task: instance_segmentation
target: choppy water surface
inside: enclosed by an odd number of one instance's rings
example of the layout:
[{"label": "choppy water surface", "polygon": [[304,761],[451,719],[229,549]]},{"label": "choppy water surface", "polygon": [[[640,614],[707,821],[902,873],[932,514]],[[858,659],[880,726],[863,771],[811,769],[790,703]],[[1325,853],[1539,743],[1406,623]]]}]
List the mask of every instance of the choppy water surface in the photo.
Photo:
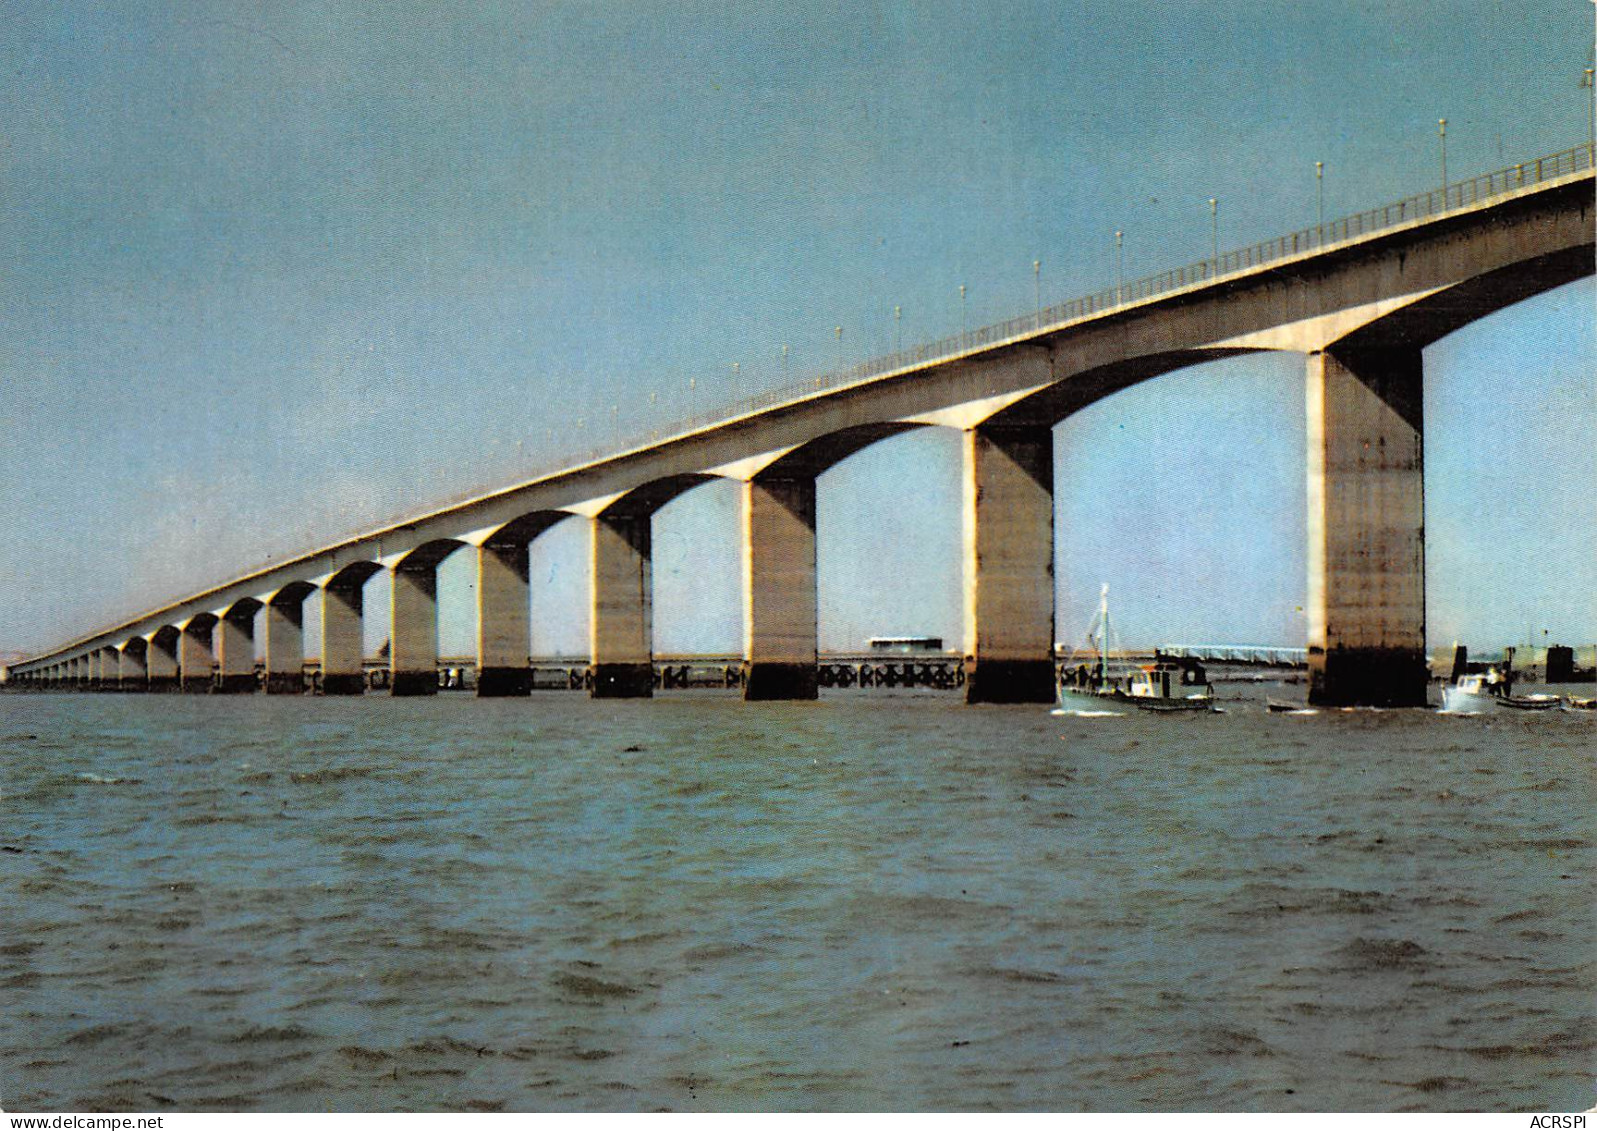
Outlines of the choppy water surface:
[{"label": "choppy water surface", "polygon": [[707,693],[620,704],[555,693],[515,702],[11,695],[0,697],[0,1105],[14,1109],[1410,1109],[1587,1108],[1594,1102],[1597,869],[1593,854],[1595,718],[1588,715],[1457,718],[1410,712],[1269,716],[1259,696],[1218,717],[1051,718],[1044,708],[964,708],[945,696],[849,696],[807,705],[753,705]]}]

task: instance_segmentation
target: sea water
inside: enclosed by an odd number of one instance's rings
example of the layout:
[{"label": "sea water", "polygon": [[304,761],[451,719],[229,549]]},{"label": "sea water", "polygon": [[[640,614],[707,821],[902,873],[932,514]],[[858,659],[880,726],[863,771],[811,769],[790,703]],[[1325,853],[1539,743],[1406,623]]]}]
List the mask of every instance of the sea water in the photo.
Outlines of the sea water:
[{"label": "sea water", "polygon": [[1267,714],[1263,688],[1227,689],[1225,715],[1056,718],[1044,707],[965,707],[946,694],[841,693],[811,704],[748,704],[716,692],[607,703],[560,691],[512,701],[8,694],[0,697],[0,1103],[7,1110],[1045,1109],[1142,1110],[1582,1109],[1594,1098],[1597,877],[1593,849],[1597,713],[1449,717],[1417,711]]}]

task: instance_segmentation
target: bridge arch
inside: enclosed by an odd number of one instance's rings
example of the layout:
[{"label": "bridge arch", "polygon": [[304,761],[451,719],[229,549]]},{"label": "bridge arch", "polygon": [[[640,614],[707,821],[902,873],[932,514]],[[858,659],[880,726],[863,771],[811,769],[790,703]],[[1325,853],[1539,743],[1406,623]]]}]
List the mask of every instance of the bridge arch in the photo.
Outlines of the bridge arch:
[{"label": "bridge arch", "polygon": [[1051,428],[1072,415],[1118,392],[1178,370],[1255,352],[1263,352],[1264,347],[1206,347],[1162,351],[1060,373],[1056,364],[1056,378],[1052,383],[999,409],[981,421],[976,428],[988,430],[1043,427]]},{"label": "bridge arch", "polygon": [[751,477],[758,482],[813,480],[847,458],[883,440],[929,426],[925,422],[893,420],[849,426],[821,435],[798,446],[774,460]]}]

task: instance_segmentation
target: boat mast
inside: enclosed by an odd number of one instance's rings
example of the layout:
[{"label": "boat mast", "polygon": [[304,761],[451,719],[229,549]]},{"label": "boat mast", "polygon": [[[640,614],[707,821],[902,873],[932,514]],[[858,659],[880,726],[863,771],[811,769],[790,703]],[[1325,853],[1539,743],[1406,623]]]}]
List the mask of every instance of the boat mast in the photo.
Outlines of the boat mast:
[{"label": "boat mast", "polygon": [[1103,582],[1101,589],[1100,616],[1100,674],[1099,679],[1100,687],[1108,685],[1108,657],[1109,617],[1107,597],[1109,585]]}]

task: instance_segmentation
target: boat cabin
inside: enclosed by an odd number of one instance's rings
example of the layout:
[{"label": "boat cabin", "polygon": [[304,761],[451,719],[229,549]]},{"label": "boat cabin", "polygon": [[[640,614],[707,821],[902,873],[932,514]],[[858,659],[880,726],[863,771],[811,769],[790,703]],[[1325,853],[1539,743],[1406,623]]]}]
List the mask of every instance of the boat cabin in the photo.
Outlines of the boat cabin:
[{"label": "boat cabin", "polygon": [[1201,663],[1194,660],[1160,655],[1154,663],[1135,670],[1130,674],[1128,692],[1133,698],[1186,698],[1207,693],[1209,689],[1207,675]]},{"label": "boat cabin", "polygon": [[1461,675],[1454,685],[1459,692],[1467,695],[1500,696],[1509,694],[1509,684],[1494,667],[1483,673],[1469,673]]}]

